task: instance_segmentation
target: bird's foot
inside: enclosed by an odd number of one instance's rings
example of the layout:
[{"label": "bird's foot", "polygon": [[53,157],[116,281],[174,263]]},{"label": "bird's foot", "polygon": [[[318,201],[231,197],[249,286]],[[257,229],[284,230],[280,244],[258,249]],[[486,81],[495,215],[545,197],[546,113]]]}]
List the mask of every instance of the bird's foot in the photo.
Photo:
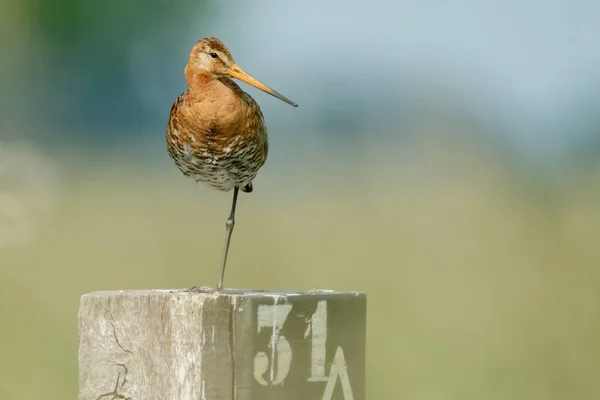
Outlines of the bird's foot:
[{"label": "bird's foot", "polygon": [[216,289],[205,286],[194,286],[190,288],[184,290],[184,292],[195,293],[211,293],[216,291]]},{"label": "bird's foot", "polygon": [[253,191],[253,187],[252,182],[250,182],[242,188],[240,189],[244,192],[247,193],[251,193]]}]

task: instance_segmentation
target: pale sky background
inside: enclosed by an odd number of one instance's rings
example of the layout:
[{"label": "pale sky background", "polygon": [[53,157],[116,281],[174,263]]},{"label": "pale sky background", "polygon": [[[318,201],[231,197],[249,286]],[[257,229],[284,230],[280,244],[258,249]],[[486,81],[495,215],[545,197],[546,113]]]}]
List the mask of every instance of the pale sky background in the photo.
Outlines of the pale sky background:
[{"label": "pale sky background", "polygon": [[[204,4],[188,2],[177,17],[149,27],[144,12],[111,4],[102,10],[102,16],[70,52],[71,60],[56,59],[54,49],[46,44],[44,34],[34,34],[34,21],[20,21],[16,10],[4,37],[7,43],[27,54],[24,65],[38,65],[34,84],[19,75],[23,68],[7,57],[7,65],[14,64],[6,97],[0,99],[10,108],[3,117],[16,127],[24,118],[18,114],[28,107],[14,107],[22,87],[31,87],[35,97],[43,97],[48,115],[37,115],[44,128],[67,131],[69,120],[80,118],[76,129],[99,128],[105,121],[116,121],[108,129],[123,130],[125,139],[138,140],[132,131],[162,130],[174,97],[185,89],[183,69],[193,42],[207,36],[218,36],[228,45],[241,67],[300,105],[296,110],[246,85],[241,86],[258,100],[272,131],[284,138],[297,137],[298,132],[322,137],[330,126],[340,126],[360,136],[374,130],[390,130],[390,135],[401,134],[397,122],[416,107],[440,103],[489,122],[515,146],[533,154],[551,154],[591,131],[591,126],[600,125],[600,41],[600,2],[591,0],[562,1],[550,0],[437,0],[306,1],[290,2],[234,0]],[[104,50],[125,45],[129,65],[123,68],[111,66],[113,53]],[[161,151],[164,144],[160,134],[145,141]],[[132,18],[130,28],[112,27],[110,23],[124,24]],[[97,104],[100,114],[84,113]],[[135,114],[123,111],[134,101]],[[119,43],[121,30],[129,33]],[[87,62],[73,62],[79,57],[87,58]],[[156,3],[154,9],[167,6]],[[102,92],[97,101],[95,91]],[[95,60],[106,61],[99,66]]]},{"label": "pale sky background", "polygon": [[[219,36],[235,49],[234,56],[250,70],[273,82],[285,82],[286,93],[304,107],[311,107],[311,92],[321,85],[320,77],[328,73],[351,86],[361,88],[355,93],[378,98],[377,92],[391,88],[403,89],[400,78],[407,75],[416,78],[450,81],[468,97],[470,92],[486,101],[482,108],[491,107],[498,118],[511,127],[515,139],[528,147],[560,145],[570,133],[563,128],[583,98],[600,104],[600,2],[589,0],[568,1],[544,0],[509,0],[385,1],[325,1],[279,2],[259,1],[220,2],[220,13],[209,26],[189,27],[189,43],[205,32]],[[280,104],[270,101],[261,101],[262,106],[269,111]],[[300,75],[295,84],[284,77],[291,72]],[[257,42],[261,53],[256,55]]]}]

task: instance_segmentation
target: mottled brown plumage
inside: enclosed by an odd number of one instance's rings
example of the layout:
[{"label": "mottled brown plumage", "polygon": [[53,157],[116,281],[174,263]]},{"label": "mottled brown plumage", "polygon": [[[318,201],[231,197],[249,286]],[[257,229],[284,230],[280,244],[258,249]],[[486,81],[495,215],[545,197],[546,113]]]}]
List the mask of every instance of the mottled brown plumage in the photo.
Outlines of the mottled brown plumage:
[{"label": "mottled brown plumage", "polygon": [[167,148],[176,165],[185,175],[223,191],[234,190],[232,209],[227,225],[226,241],[218,289],[222,289],[223,276],[234,219],[238,190],[252,192],[252,181],[266,160],[268,152],[267,130],[261,110],[253,98],[242,90],[231,78],[237,78],[270,94],[294,106],[297,105],[244,72],[235,62],[226,46],[217,38],[205,38],[193,45],[185,70],[185,75],[188,89],[176,99],[171,109],[167,130]]}]

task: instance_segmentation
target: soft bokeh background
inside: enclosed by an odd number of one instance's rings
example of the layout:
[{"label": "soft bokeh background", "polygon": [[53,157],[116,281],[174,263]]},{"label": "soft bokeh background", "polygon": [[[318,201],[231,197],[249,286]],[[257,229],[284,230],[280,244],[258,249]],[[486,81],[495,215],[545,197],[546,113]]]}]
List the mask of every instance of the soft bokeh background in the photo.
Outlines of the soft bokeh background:
[{"label": "soft bokeh background", "polygon": [[165,151],[164,130],[172,101],[185,87],[183,70],[191,45],[204,36],[220,36],[243,68],[301,105],[295,109],[243,84],[262,106],[270,130],[271,156],[255,182],[255,193],[241,194],[226,286],[280,290],[336,289],[369,292],[368,393],[369,399],[600,399],[600,46],[599,1],[491,0],[326,2],[103,0],[0,0],[0,399],[76,399],[77,387],[77,312],[79,296],[88,291],[115,289],[178,288],[216,284],[230,195],[194,185],[177,171]]}]

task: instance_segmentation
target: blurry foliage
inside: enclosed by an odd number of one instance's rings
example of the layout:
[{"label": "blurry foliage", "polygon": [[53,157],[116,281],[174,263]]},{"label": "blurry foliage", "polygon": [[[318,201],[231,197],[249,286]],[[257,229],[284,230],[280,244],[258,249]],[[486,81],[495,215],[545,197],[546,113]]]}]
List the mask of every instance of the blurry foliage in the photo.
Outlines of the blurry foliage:
[{"label": "blurry foliage", "polygon": [[55,210],[55,206],[57,202],[57,175],[52,163],[33,148],[23,144],[10,146],[0,141],[0,251],[6,247],[31,245],[35,240],[39,226],[48,220]]},{"label": "blurry foliage", "polygon": [[568,153],[572,161],[579,165],[580,168],[600,168],[600,97],[598,101],[584,106],[581,119],[584,121],[584,126],[581,130],[579,137],[571,142]]},{"label": "blurry foliage", "polygon": [[[32,14],[34,26],[58,51],[62,51],[61,56],[71,56],[76,57],[78,53],[72,51],[84,48],[95,39],[103,42],[102,53],[95,49],[96,61],[103,62],[107,65],[111,64],[113,59],[122,60],[128,49],[132,38],[141,35],[151,35],[155,30],[157,26],[174,25],[188,19],[191,1],[180,1],[176,2],[161,0],[131,0],[127,1],[111,0],[96,2],[72,0],[58,0],[54,1],[40,0],[25,0],[29,5],[25,8]],[[195,8],[208,8],[211,0],[197,0],[193,2]]]},{"label": "blurry foliage", "polygon": [[[130,0],[126,1],[110,0],[98,2],[92,1],[62,0],[53,1],[41,0],[28,0],[30,5],[24,9],[30,14],[35,33],[43,45],[37,60],[43,67],[38,69],[37,73],[40,84],[49,89],[41,93],[43,102],[51,109],[46,115],[52,126],[73,130],[81,129],[84,137],[105,129],[123,130],[153,126],[157,122],[152,114],[140,120],[143,109],[137,97],[136,89],[131,78],[131,55],[136,45],[143,41],[150,41],[161,33],[161,27],[173,26],[172,33],[177,31],[178,26],[187,26],[191,17],[190,8],[208,10],[211,2],[207,0],[170,2],[162,0]],[[56,93],[67,105],[61,104],[48,93]],[[156,46],[158,51],[164,50],[161,46]],[[159,38],[163,42],[170,38]],[[93,126],[95,131],[89,130]]]},{"label": "blurry foliage", "polygon": [[[79,51],[91,46],[93,51],[85,54],[93,57],[89,60],[106,66],[124,61],[133,37],[151,36],[158,26],[176,25],[187,20],[190,16],[190,1],[140,0],[121,1],[117,0],[106,0],[101,2],[68,0],[49,1],[45,0],[26,0],[30,5],[25,9],[32,13],[34,26],[62,57],[76,57],[80,55]],[[198,0],[193,2],[193,8],[208,9],[211,0]],[[103,48],[94,47],[101,43]]]}]

